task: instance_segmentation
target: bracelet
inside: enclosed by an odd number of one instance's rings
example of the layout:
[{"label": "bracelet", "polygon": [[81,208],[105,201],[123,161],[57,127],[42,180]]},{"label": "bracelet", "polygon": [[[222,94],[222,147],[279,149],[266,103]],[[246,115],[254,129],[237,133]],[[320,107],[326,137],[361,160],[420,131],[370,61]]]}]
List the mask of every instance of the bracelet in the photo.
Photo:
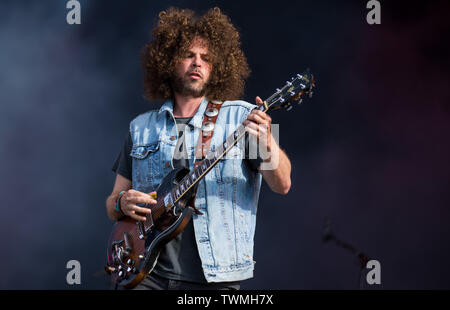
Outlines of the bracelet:
[{"label": "bracelet", "polygon": [[124,214],[121,209],[120,206],[120,200],[124,193],[125,195],[126,191],[124,190],[120,192],[116,201],[115,208],[116,211],[122,215],[124,215]]}]

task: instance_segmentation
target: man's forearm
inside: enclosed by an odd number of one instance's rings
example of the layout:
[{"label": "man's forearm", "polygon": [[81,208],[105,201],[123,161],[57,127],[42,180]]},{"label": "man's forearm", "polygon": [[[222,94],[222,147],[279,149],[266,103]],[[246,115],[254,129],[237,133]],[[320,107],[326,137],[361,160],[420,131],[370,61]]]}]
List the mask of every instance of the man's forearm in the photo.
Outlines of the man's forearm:
[{"label": "man's forearm", "polygon": [[106,201],[106,205],[107,213],[108,217],[113,221],[116,221],[118,220],[123,216],[115,210],[115,207],[116,201],[118,197],[118,193],[112,193],[111,195],[107,197]]},{"label": "man's forearm", "polygon": [[291,172],[291,165],[290,161],[284,151],[278,146],[274,140],[272,140],[272,154],[268,160],[263,161],[260,167],[260,171],[264,179],[270,187],[272,191],[282,194],[286,194],[289,192],[291,185],[291,180],[290,176]]}]

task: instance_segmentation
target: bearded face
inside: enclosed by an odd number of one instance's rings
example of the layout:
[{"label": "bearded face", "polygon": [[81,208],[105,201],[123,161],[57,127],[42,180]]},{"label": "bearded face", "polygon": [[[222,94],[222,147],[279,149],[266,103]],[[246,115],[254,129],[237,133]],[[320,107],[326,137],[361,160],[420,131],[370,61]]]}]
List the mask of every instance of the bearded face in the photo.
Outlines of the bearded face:
[{"label": "bearded face", "polygon": [[180,95],[197,98],[205,95],[211,72],[211,65],[208,53],[208,48],[204,40],[200,38],[195,38],[188,50],[182,57],[180,62],[176,65],[174,76],[172,80],[172,85],[174,92]]}]

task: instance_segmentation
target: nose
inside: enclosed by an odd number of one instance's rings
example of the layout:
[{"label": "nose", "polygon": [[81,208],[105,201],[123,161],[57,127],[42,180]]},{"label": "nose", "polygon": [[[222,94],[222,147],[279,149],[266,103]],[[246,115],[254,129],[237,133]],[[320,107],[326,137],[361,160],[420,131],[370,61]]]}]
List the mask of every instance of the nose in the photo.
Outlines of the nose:
[{"label": "nose", "polygon": [[197,67],[201,67],[201,60],[202,62],[200,55],[199,57],[198,55],[194,57],[193,60],[192,64],[194,68]]}]

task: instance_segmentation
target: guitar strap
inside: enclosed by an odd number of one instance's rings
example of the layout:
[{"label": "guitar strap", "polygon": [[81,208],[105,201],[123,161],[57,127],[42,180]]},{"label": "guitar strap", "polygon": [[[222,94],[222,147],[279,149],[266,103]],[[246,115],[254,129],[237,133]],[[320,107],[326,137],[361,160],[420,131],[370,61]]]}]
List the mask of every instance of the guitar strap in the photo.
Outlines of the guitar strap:
[{"label": "guitar strap", "polygon": [[[216,121],[223,101],[215,101],[209,101],[204,114],[202,124],[201,131],[198,138],[197,145],[194,156],[194,168],[201,164],[206,155],[209,151],[210,147],[211,139],[213,135]],[[191,198],[187,203],[187,206],[193,207],[195,214],[204,214],[195,207],[195,199],[197,190],[198,182],[193,190],[193,194]]]},{"label": "guitar strap", "polygon": [[203,118],[202,125],[200,134],[198,139],[197,146],[195,153],[195,158],[194,167],[201,163],[201,162],[209,151],[210,147],[211,139],[213,135],[214,130],[216,121],[221,107],[222,103],[221,101],[210,101],[207,106]]}]

